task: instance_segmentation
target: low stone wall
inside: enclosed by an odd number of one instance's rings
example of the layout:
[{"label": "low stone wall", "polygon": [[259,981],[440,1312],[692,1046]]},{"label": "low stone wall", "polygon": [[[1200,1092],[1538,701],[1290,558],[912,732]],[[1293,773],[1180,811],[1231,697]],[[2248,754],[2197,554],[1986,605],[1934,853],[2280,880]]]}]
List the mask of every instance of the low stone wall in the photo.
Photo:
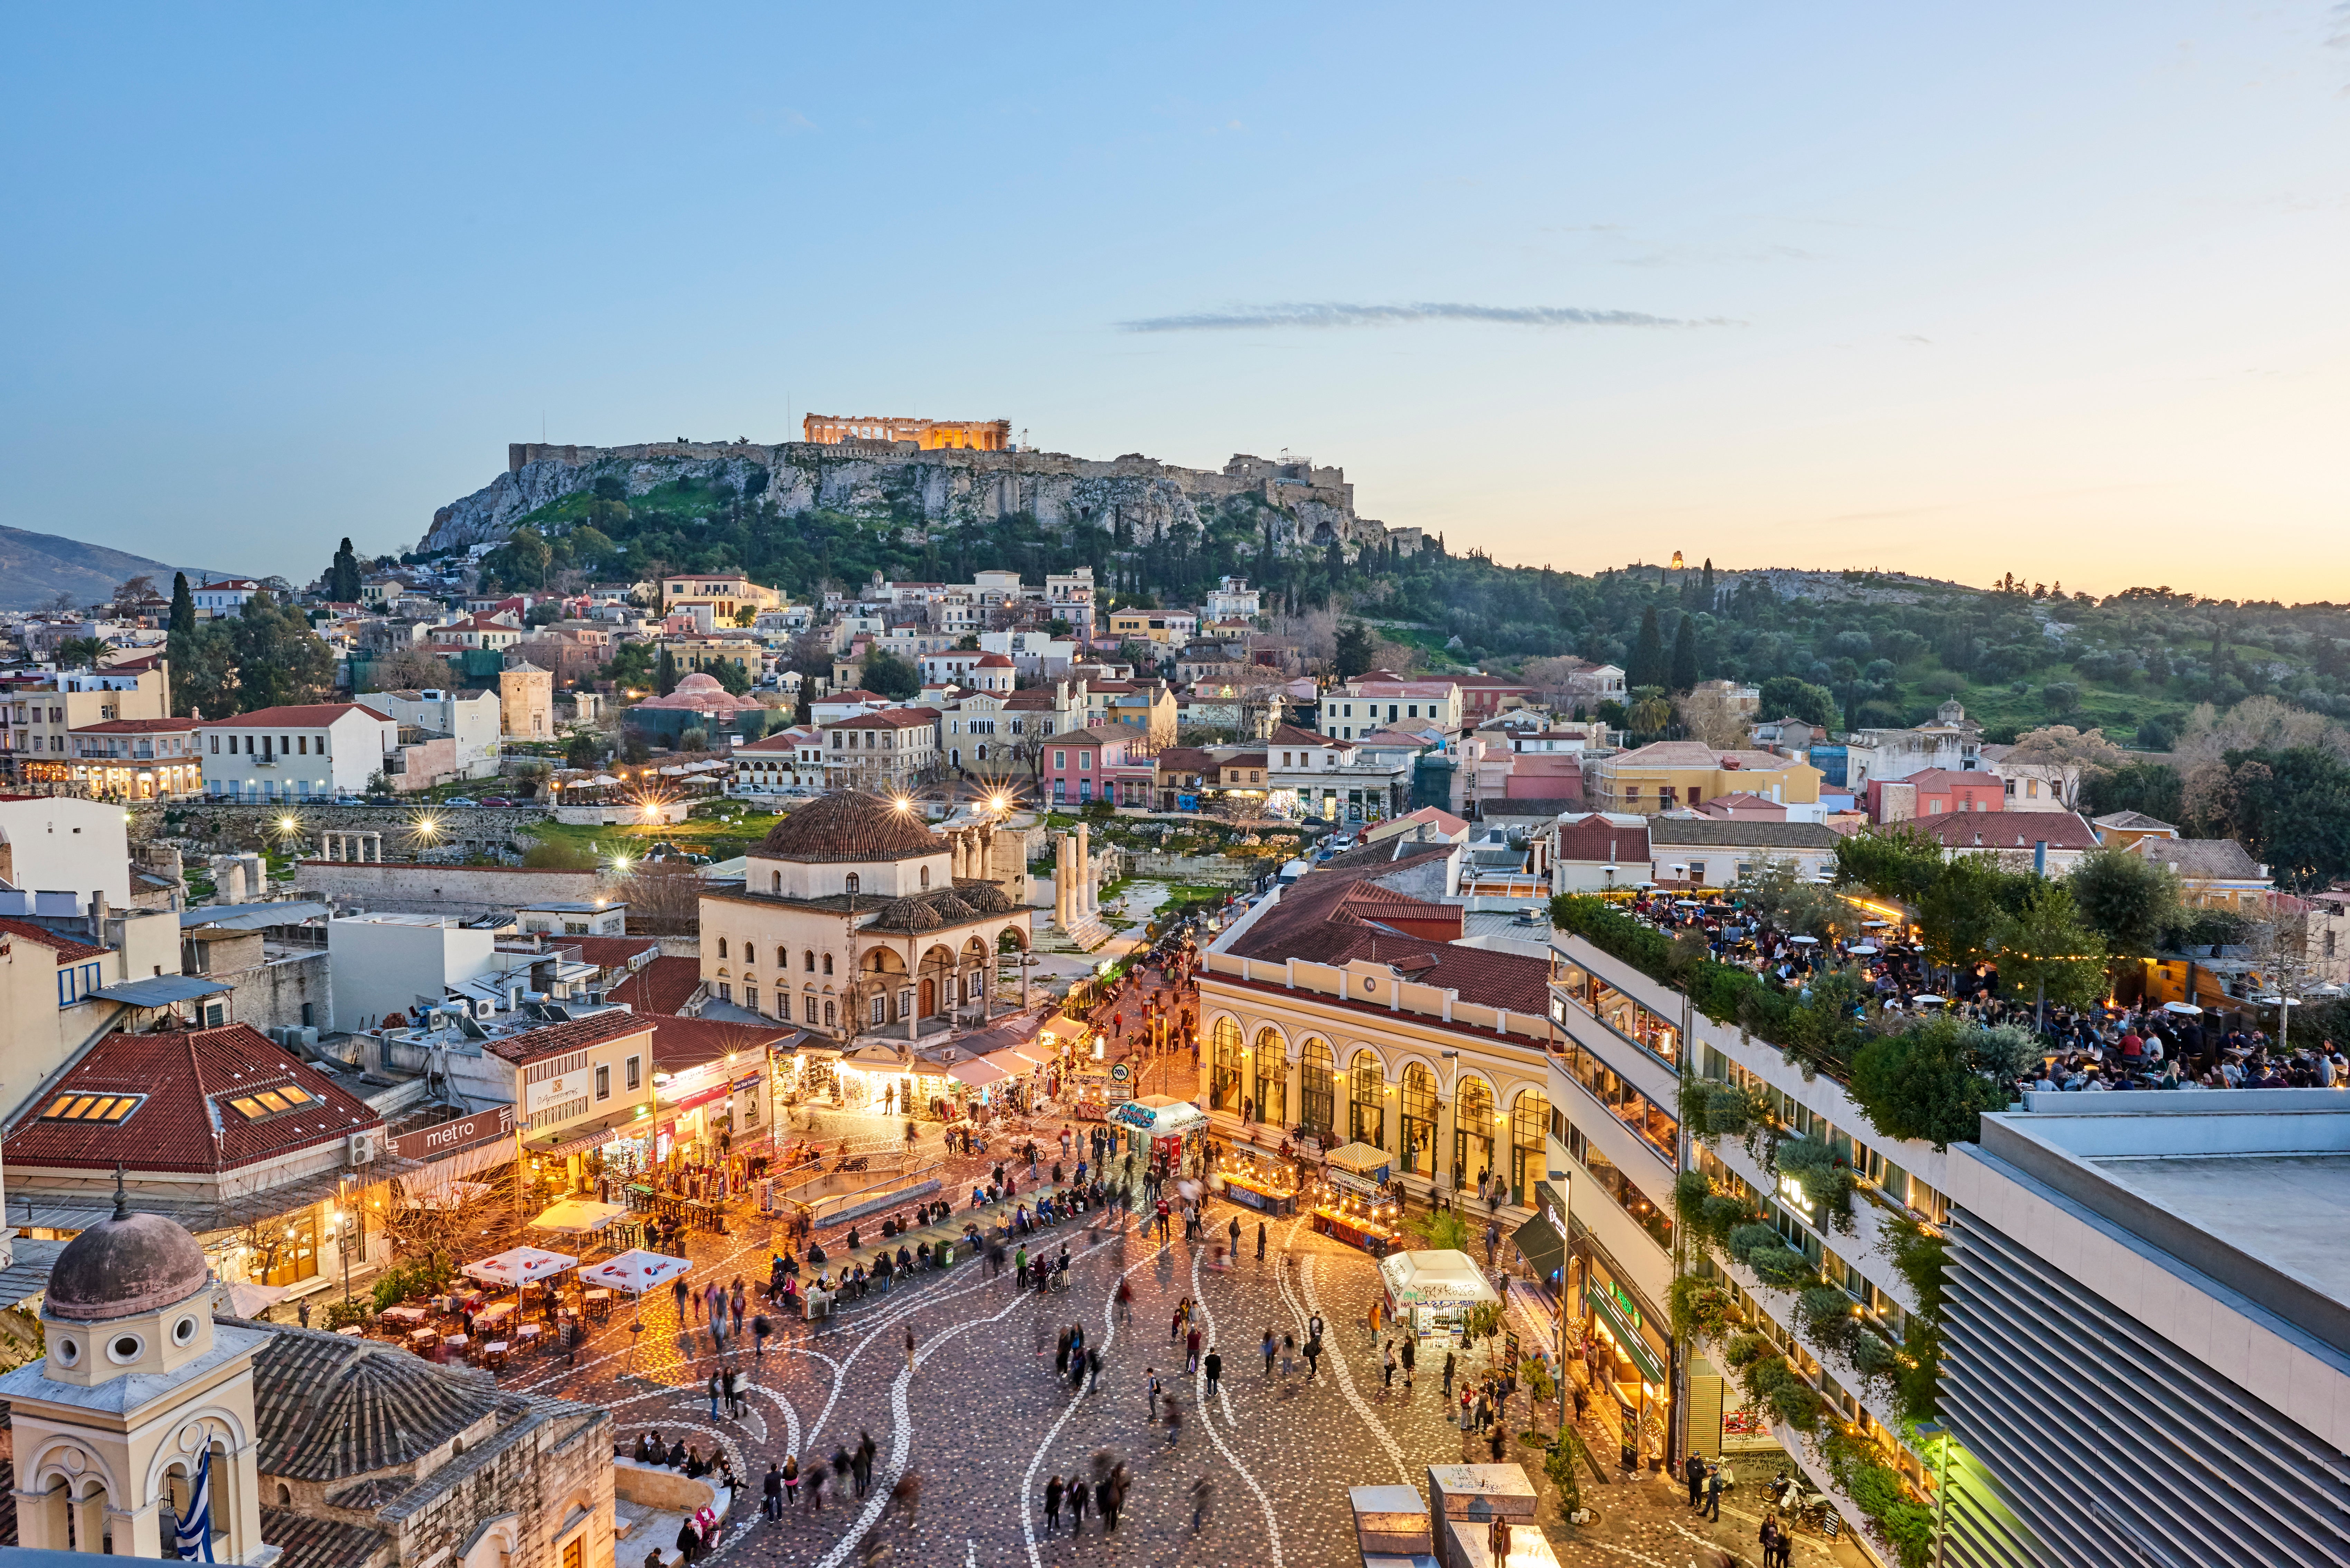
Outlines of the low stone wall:
[{"label": "low stone wall", "polygon": [[614,1461],[614,1491],[619,1500],[645,1505],[670,1513],[690,1513],[713,1504],[722,1489],[708,1480],[688,1478],[682,1470],[641,1464],[629,1458],[616,1458]]},{"label": "low stone wall", "polygon": [[385,863],[308,860],[296,866],[295,884],[301,894],[373,910],[441,912],[510,910],[526,904],[557,901],[592,903],[598,896],[616,897],[620,877],[601,871],[390,862]]},{"label": "low stone wall", "polygon": [[290,814],[299,824],[296,841],[315,846],[319,832],[381,833],[388,857],[408,852],[419,817],[430,816],[436,828],[434,846],[462,851],[479,849],[488,851],[527,846],[526,828],[551,816],[546,807],[454,808],[421,804],[389,807],[341,806],[314,803],[240,804],[192,802],[142,805],[133,809],[163,815],[163,834],[197,846],[242,850],[261,842],[278,845],[281,821]]}]

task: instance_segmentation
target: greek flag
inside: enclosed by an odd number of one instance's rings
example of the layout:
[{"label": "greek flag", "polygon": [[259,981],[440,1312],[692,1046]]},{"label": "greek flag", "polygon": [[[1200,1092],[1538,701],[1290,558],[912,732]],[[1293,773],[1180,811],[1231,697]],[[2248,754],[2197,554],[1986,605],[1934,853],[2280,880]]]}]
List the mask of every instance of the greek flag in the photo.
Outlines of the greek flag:
[{"label": "greek flag", "polygon": [[211,1449],[207,1443],[193,1479],[187,1508],[177,1522],[174,1536],[175,1554],[178,1560],[213,1563],[209,1491]]}]

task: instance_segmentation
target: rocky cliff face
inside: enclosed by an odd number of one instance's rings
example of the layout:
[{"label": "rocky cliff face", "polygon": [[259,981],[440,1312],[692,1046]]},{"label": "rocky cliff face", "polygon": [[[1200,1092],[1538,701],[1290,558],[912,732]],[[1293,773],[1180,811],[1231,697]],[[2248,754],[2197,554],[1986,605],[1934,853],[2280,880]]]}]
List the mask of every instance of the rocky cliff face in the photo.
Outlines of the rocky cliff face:
[{"label": "rocky cliff face", "polygon": [[[1049,529],[1088,524],[1114,529],[1122,523],[1145,542],[1183,524],[1204,527],[1208,514],[1237,504],[1265,514],[1279,548],[1318,550],[1336,539],[1349,552],[1391,536],[1382,523],[1357,516],[1342,471],[1237,456],[1220,472],[1180,468],[1134,454],[1104,462],[1051,453],[915,449],[911,443],[851,442],[833,446],[795,442],[769,446],[665,443],[608,449],[527,444],[511,448],[509,470],[485,488],[438,510],[420,549],[439,550],[504,539],[528,514],[588,487],[603,474],[619,475],[632,496],[681,479],[729,481],[744,493],[760,492],[785,516],[822,509],[868,518],[900,517],[944,526],[1029,513]],[[1418,529],[1393,530],[1406,549],[1418,547]]]}]

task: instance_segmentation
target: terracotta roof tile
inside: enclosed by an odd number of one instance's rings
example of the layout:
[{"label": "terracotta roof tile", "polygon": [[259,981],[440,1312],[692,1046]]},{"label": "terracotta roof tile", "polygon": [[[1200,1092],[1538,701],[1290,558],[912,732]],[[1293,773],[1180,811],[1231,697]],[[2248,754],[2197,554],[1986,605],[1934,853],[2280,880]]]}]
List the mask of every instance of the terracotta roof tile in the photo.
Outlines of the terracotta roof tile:
[{"label": "terracotta roof tile", "polygon": [[[237,1168],[384,1125],[381,1115],[318,1070],[297,1061],[248,1024],[204,1030],[108,1034],[16,1123],[6,1144],[11,1164],[109,1168],[119,1160],[134,1171],[209,1172]],[[148,1098],[118,1125],[42,1120],[39,1113],[62,1096],[143,1093]],[[230,1099],[290,1082],[312,1096],[315,1104],[251,1121],[229,1105]]]},{"label": "terracotta roof tile", "polygon": [[649,1031],[650,1022],[626,1011],[615,1011],[568,1021],[486,1042],[484,1049],[517,1065],[567,1053],[578,1051]]},{"label": "terracotta roof tile", "polygon": [[691,1001],[702,983],[698,958],[683,956],[664,956],[656,959],[608,993],[611,1000],[626,1004],[641,1015],[668,1015],[679,1013]]},{"label": "terracotta roof tile", "polygon": [[794,812],[769,830],[752,856],[799,862],[875,862],[947,853],[949,846],[924,824],[918,813],[898,810],[875,796],[857,791],[838,791],[826,794]]},{"label": "terracotta roof tile", "polygon": [[50,948],[57,952],[57,963],[72,963],[102,957],[109,950],[62,936],[30,922],[10,919],[0,919],[0,931]]},{"label": "terracotta roof tile", "polygon": [[326,703],[287,706],[260,710],[227,717],[202,721],[204,728],[237,727],[245,728],[325,728],[353,711],[378,722],[390,722],[388,716],[359,703]]},{"label": "terracotta roof tile", "polygon": [[265,1505],[259,1510],[263,1542],[280,1549],[276,1568],[348,1568],[368,1563],[390,1542],[384,1532],[295,1510]]},{"label": "terracotta roof tile", "polygon": [[731,1054],[745,1056],[764,1054],[772,1045],[798,1039],[800,1032],[787,1024],[767,1026],[717,1020],[679,1016],[657,1016],[649,1020],[654,1026],[652,1054],[656,1071],[673,1073],[723,1058]]}]

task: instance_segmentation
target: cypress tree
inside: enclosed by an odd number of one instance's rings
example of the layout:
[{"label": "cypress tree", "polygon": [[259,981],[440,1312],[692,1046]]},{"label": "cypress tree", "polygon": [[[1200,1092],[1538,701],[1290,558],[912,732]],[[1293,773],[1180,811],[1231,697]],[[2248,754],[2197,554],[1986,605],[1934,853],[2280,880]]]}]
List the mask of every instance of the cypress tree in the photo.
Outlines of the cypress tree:
[{"label": "cypress tree", "polygon": [[1693,615],[1685,613],[1679,617],[1671,660],[1670,684],[1676,692],[1689,692],[1698,681],[1698,663]]},{"label": "cypress tree", "polygon": [[676,661],[671,650],[664,649],[660,653],[657,664],[657,687],[659,695],[666,696],[673,693],[678,679]]},{"label": "cypress tree", "polygon": [[175,636],[193,633],[197,623],[196,611],[185,573],[175,573],[168,631]]},{"label": "cypress tree", "polygon": [[1628,688],[1660,687],[1666,684],[1669,672],[1662,643],[1655,607],[1651,605],[1645,609],[1627,676]]}]

